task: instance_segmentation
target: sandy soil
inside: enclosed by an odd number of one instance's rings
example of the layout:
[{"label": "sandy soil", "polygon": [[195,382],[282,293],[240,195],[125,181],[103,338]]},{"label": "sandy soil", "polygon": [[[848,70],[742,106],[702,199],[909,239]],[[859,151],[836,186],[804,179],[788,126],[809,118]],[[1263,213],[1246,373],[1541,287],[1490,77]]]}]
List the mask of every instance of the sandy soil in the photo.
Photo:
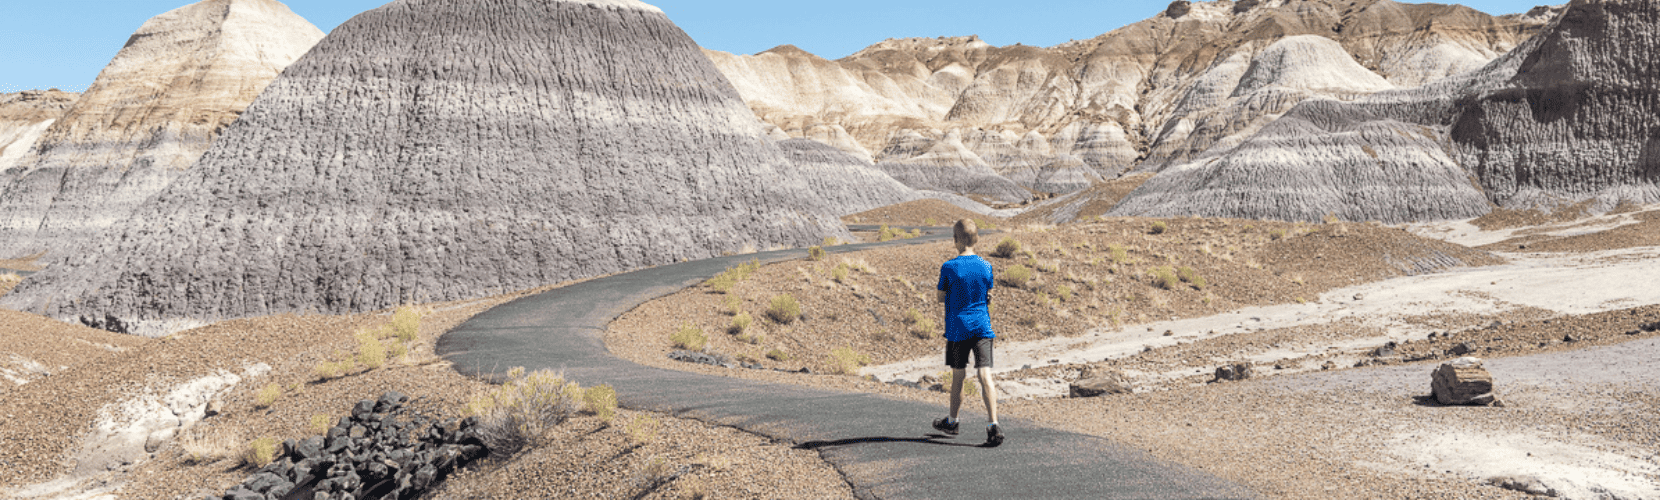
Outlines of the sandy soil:
[{"label": "sandy soil", "polygon": [[[1548,252],[1495,254],[1367,225],[1297,226],[1235,221],[1169,220],[1165,235],[1147,235],[1145,219],[1014,231],[1041,264],[1057,266],[1042,277],[1093,272],[1098,287],[1075,286],[1073,301],[1056,302],[1053,287],[1001,287],[993,295],[1005,413],[1119,440],[1251,486],[1272,498],[1523,498],[1526,494],[1494,484],[1533,485],[1567,498],[1660,498],[1660,426],[1652,360],[1660,356],[1660,294],[1652,285],[1660,250],[1651,245],[1653,211],[1574,219],[1546,226],[1483,230],[1468,221],[1409,227],[1410,232],[1505,249],[1507,239],[1545,235],[1557,244]],[[873,379],[910,379],[937,371],[938,341],[910,336],[901,314],[912,306],[928,318],[941,314],[924,296],[938,263],[952,253],[943,244],[892,252],[863,252],[846,257],[877,270],[837,282],[827,275],[841,259],[767,266],[733,288],[746,313],[765,308],[768,294],[784,291],[804,296],[808,322],[782,326],[756,317],[767,338],[753,345],[724,332],[732,317],[723,295],[702,287],[645,305],[615,322],[607,340],[613,350],[642,363],[699,372],[876,393],[896,398],[943,402],[943,394],[848,376],[824,375],[835,364],[825,355],[834,347],[851,346],[874,362],[859,373]],[[1438,363],[1457,357],[1455,347],[1484,358],[1498,381],[1503,408],[1442,407],[1419,402]],[[712,350],[750,358],[773,348],[794,354],[788,361],[760,360],[770,368],[811,370],[814,375],[765,370],[733,370],[667,361],[668,335],[682,326],[653,319],[673,316],[710,333]],[[1151,262],[1193,266],[1211,281],[1205,290],[1157,288],[1141,276]],[[1085,375],[1118,377],[1136,392],[1100,398],[1048,397]],[[1097,248],[1108,243],[1134,248],[1134,264],[1094,267],[1085,244]],[[1256,380],[1210,384],[1216,365],[1253,363]],[[990,257],[1000,276],[1016,262]],[[1477,265],[1449,266],[1439,257],[1452,255]],[[1121,307],[1120,324],[1102,318]],[[1393,352],[1377,352],[1386,342],[1396,342]],[[1284,237],[1259,237],[1283,229]]]},{"label": "sandy soil", "polygon": [[1121,178],[1100,182],[1080,192],[1062,196],[1033,207],[1010,219],[1010,223],[1019,225],[1053,223],[1057,214],[1069,214],[1068,221],[1088,221],[1098,218],[1110,210],[1137,188],[1153,176],[1152,174],[1132,174]]}]

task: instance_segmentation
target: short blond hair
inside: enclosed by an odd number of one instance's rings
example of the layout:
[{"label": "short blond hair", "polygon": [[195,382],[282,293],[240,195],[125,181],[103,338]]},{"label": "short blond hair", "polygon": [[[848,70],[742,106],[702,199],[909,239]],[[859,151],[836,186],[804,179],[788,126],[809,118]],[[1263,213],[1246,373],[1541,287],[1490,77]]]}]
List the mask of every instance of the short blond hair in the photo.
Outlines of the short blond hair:
[{"label": "short blond hair", "polygon": [[970,219],[960,219],[953,225],[953,236],[955,242],[965,247],[974,247],[978,241],[978,233],[976,223]]}]

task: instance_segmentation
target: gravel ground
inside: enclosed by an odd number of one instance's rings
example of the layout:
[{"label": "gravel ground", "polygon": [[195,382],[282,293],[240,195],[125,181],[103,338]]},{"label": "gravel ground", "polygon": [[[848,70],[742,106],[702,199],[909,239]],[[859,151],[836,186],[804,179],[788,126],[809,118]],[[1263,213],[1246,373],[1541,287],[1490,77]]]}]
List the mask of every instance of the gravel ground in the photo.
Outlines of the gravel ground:
[{"label": "gravel ground", "polygon": [[[1406,320],[1437,335],[1400,342],[1393,353],[1308,356],[1256,366],[1256,380],[1208,384],[1217,361],[1259,358],[1293,344],[1336,345],[1381,334],[1361,321],[1255,330],[1146,350],[1103,362],[1040,367],[1009,374],[1014,377],[1053,377],[1070,381],[1089,374],[1177,374],[1163,378],[1145,377],[1136,393],[1096,398],[1005,400],[1004,413],[1126,442],[1158,456],[1246,484],[1271,498],[1523,498],[1529,495],[1491,485],[1491,477],[1528,474],[1552,481],[1570,498],[1591,498],[1583,481],[1596,481],[1631,498],[1652,498],[1643,487],[1660,483],[1655,385],[1630,376],[1650,369],[1659,352],[1660,306],[1621,308],[1610,302],[1604,312],[1576,315],[1518,305],[1493,314],[1438,310]],[[1201,317],[1251,304],[1288,303],[1342,287],[1446,266],[1446,256],[1477,266],[1504,262],[1492,254],[1364,224],[1302,226],[1240,221],[1169,220],[1166,235],[1146,235],[1146,219],[1071,226],[1015,229],[1012,236],[1036,251],[1035,260],[1057,262],[1057,274],[1103,271],[1089,262],[1105,242],[1131,247],[1136,264],[1112,266],[1129,272],[1100,274],[1099,289],[1077,286],[1075,301],[1123,309],[1124,330],[1168,318]],[[793,262],[764,267],[733,290],[767,335],[758,345],[740,342],[724,329],[733,320],[721,294],[702,286],[645,305],[614,322],[606,340],[613,352],[644,364],[712,374],[875,393],[899,399],[944,402],[944,394],[830,374],[829,349],[850,345],[876,362],[937,354],[937,340],[914,338],[895,316],[912,306],[930,318],[941,313],[920,296],[939,262],[952,253],[944,244],[891,253],[864,252],[847,257],[877,270],[836,283],[828,274],[836,262]],[[1462,344],[1488,360],[1507,405],[1502,408],[1441,407],[1414,399],[1428,393],[1429,373]],[[1057,338],[1111,322],[1090,321],[1088,306],[1059,308],[1086,318],[1075,323],[1058,313],[1033,322],[1007,321],[1020,313],[1051,311],[1033,296],[1056,289],[1040,287],[994,291],[994,325],[1001,336],[1026,341],[1048,338],[1034,325],[1052,326]],[[793,354],[787,361],[760,360],[772,370],[728,369],[669,361],[669,334],[688,324],[708,332],[712,350],[752,358],[772,348]],[[1146,279],[1126,279],[1144,272],[1149,262],[1191,265],[1212,281],[1205,291],[1155,289]],[[783,326],[759,318],[769,296],[781,290],[800,296],[808,321]],[[1601,235],[1562,242],[1564,253],[1626,248],[1628,239]],[[1014,262],[990,257],[1000,276]],[[1159,293],[1161,308],[1137,295]],[[1071,255],[1049,250],[1056,242]],[[785,373],[804,367],[814,374]]]},{"label": "gravel ground", "polygon": [[[101,408],[222,370],[237,372],[257,362],[275,367],[269,374],[242,382],[221,398],[224,413],[203,420],[145,460],[52,485],[59,494],[113,489],[118,498],[194,498],[221,493],[252,473],[237,456],[242,444],[259,437],[301,438],[316,434],[309,426],[316,415],[335,419],[347,413],[353,403],[396,389],[415,398],[411,407],[431,416],[460,416],[467,403],[492,387],[460,375],[432,354],[433,341],[443,332],[483,310],[533,291],[476,301],[431,305],[408,356],[384,367],[326,380],[314,375],[315,366],[356,351],[353,333],[387,323],[387,312],[342,316],[281,316],[227,321],[157,340],[118,336],[11,311],[0,311],[0,356],[16,351],[51,363],[70,363],[50,375],[0,394],[0,498],[21,498],[18,488],[64,477],[78,465],[79,439],[90,430]],[[603,426],[592,416],[574,419],[558,429],[550,447],[527,452],[504,462],[484,462],[458,478],[442,498],[524,499],[527,492],[547,492],[546,497],[628,497],[644,491],[635,478],[645,465],[659,459],[670,469],[688,472],[640,498],[673,498],[698,489],[736,498],[847,498],[852,493],[840,474],[810,451],[795,450],[734,429],[661,415],[623,410],[621,421],[656,420],[660,428],[646,445],[627,446],[627,425]],[[283,395],[268,408],[256,408],[256,391],[272,383],[282,388]],[[556,472],[577,464],[594,474]],[[207,450],[207,460],[192,460],[189,452]],[[53,354],[63,348],[73,354]]]},{"label": "gravel ground", "polygon": [[1078,221],[1088,221],[1101,216],[1110,210],[1137,188],[1151,178],[1154,174],[1132,174],[1121,178],[1099,182],[1080,193],[1069,194],[1034,207],[1011,218],[1009,223],[1019,225],[1048,223],[1056,213],[1073,205],[1081,203],[1072,219]]}]

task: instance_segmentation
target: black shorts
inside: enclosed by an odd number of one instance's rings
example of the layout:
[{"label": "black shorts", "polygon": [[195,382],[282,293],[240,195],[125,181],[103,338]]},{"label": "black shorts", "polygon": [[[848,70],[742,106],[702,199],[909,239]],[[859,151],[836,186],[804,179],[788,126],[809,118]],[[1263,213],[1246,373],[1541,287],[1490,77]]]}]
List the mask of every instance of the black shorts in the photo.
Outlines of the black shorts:
[{"label": "black shorts", "polygon": [[956,369],[966,369],[970,353],[974,355],[976,368],[993,368],[993,345],[995,339],[981,337],[957,341],[948,341],[946,348],[946,366]]}]

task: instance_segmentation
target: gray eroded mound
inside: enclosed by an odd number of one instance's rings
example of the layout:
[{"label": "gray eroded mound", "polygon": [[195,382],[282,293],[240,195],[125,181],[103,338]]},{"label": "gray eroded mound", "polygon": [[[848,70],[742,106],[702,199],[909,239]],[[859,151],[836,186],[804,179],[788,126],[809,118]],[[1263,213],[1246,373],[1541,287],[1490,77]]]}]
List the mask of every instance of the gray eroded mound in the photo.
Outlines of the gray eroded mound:
[{"label": "gray eroded mound", "polygon": [[870,163],[832,146],[813,139],[798,138],[779,141],[776,145],[788,155],[797,175],[804,179],[811,190],[823,198],[835,215],[841,216],[922,198],[920,194],[873,167]]},{"label": "gray eroded mound", "polygon": [[1114,215],[1191,215],[1314,221],[1329,213],[1348,220],[1408,221],[1469,218],[1486,214],[1493,204],[1513,208],[1550,207],[1590,200],[1602,211],[1622,201],[1660,202],[1660,143],[1651,139],[1660,132],[1660,49],[1660,3],[1629,0],[1576,0],[1536,37],[1480,69],[1406,90],[1380,92],[1351,103],[1326,100],[1304,102],[1236,147],[1216,150],[1159,173],[1110,212]]},{"label": "gray eroded mound", "polygon": [[1508,208],[1552,207],[1595,199],[1595,211],[1609,210],[1621,201],[1648,203],[1660,201],[1660,80],[1660,4],[1652,0],[1577,0],[1537,39],[1512,78],[1497,88],[1479,93],[1461,106],[1461,114],[1450,130],[1456,158],[1481,180],[1493,202]]},{"label": "gray eroded mound", "polygon": [[39,136],[36,143],[19,147],[30,154],[20,158],[0,189],[0,259],[49,251],[62,256],[130,214],[138,205],[168,185],[206,152],[216,138],[288,64],[296,61],[325,34],[275,0],[205,0],[155,16],[142,25],[75,104]]},{"label": "gray eroded mound", "polygon": [[140,208],[96,248],[54,263],[3,300],[3,306],[153,335],[184,318],[215,319],[300,311],[337,312],[374,310],[404,303],[472,298],[754,247],[811,245],[828,236],[849,237],[828,208],[789,167],[787,156],[766,139],[758,121],[693,42],[658,9],[633,0],[399,0],[346,21],[274,81],[189,172]]}]

